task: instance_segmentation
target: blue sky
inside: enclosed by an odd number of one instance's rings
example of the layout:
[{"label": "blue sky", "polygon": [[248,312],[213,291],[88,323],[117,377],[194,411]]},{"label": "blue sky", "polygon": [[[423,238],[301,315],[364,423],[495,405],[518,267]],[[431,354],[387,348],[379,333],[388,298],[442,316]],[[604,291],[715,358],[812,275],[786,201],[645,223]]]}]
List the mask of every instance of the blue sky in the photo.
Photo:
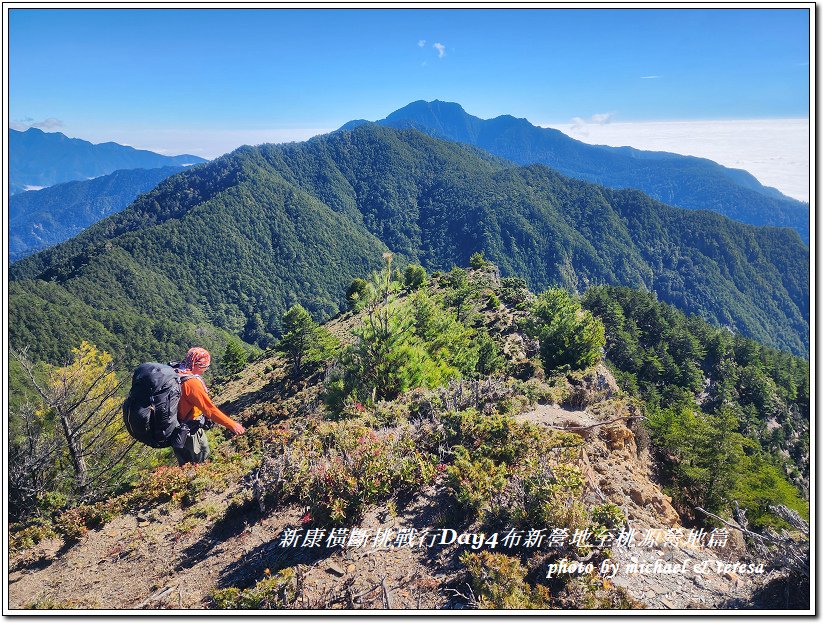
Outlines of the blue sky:
[{"label": "blue sky", "polygon": [[423,10],[255,10],[11,9],[9,13],[10,122],[16,129],[32,125],[97,142],[111,140],[160,151],[215,156],[242,143],[295,138],[335,128],[354,118],[378,119],[412,101],[437,99],[460,102],[469,113],[485,118],[507,113],[541,124],[566,123],[576,119],[606,121],[808,118],[809,44],[807,10],[649,10]]}]

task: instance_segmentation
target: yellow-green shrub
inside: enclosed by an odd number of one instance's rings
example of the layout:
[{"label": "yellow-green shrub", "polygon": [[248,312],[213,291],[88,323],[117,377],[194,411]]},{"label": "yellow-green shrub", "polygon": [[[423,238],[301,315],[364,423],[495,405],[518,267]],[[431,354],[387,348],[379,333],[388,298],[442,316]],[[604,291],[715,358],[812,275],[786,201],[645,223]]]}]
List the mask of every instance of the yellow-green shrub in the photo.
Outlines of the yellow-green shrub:
[{"label": "yellow-green shrub", "polygon": [[364,424],[351,421],[327,423],[313,426],[294,438],[288,445],[273,471],[281,475],[277,483],[271,482],[266,486],[277,489],[275,499],[295,498],[309,508],[311,518],[317,522],[345,523],[360,518],[368,505],[384,501],[394,496],[408,494],[433,481],[436,473],[434,455],[420,451],[407,426],[379,434]]},{"label": "yellow-green shrub", "polygon": [[296,592],[296,575],[293,568],[285,568],[273,576],[268,576],[257,582],[255,586],[244,590],[233,587],[213,591],[211,595],[217,609],[278,609],[287,608],[294,604],[297,597]]},{"label": "yellow-green shrub", "polygon": [[499,464],[486,457],[473,460],[465,447],[458,446],[453,449],[455,455],[454,464],[447,466],[448,485],[455,499],[465,511],[481,514],[495,492],[499,491],[507,484],[507,469],[505,464]]},{"label": "yellow-green shrub", "polygon": [[475,553],[465,552],[460,556],[461,563],[466,567],[469,577],[469,584],[478,602],[479,608],[492,609],[541,609],[552,608],[552,598],[548,589],[540,585],[532,586],[524,580],[526,571],[517,558],[486,551]]}]

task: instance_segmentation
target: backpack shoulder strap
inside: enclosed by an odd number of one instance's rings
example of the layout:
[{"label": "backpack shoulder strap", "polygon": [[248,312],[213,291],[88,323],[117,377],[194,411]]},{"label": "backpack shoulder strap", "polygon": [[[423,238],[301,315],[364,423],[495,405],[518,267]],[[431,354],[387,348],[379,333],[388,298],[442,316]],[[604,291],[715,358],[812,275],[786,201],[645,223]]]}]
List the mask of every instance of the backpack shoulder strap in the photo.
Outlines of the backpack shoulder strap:
[{"label": "backpack shoulder strap", "polygon": [[205,384],[203,380],[202,376],[191,373],[182,373],[179,369],[175,369],[178,374],[178,380],[180,385],[189,380],[195,378],[199,380],[203,386],[204,390],[209,391]]}]

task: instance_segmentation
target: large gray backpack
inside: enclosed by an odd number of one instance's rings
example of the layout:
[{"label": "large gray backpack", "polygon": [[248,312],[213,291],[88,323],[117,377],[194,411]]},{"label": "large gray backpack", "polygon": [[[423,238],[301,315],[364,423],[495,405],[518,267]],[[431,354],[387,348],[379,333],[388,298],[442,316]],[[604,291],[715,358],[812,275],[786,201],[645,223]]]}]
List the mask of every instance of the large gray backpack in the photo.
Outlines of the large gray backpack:
[{"label": "large gray backpack", "polygon": [[127,430],[133,438],[151,447],[160,448],[172,446],[179,448],[183,446],[188,431],[185,427],[181,427],[177,417],[177,411],[181,393],[181,384],[196,375],[190,374],[180,374],[179,370],[168,365],[156,363],[143,363],[134,371],[131,390],[123,405],[123,418]]}]

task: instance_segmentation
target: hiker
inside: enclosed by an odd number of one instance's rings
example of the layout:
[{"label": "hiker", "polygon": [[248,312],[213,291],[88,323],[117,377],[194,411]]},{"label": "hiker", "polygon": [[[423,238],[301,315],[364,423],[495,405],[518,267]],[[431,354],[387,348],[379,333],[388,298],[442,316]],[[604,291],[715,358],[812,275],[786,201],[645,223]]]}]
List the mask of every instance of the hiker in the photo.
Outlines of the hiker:
[{"label": "hiker", "polygon": [[206,420],[222,425],[238,436],[245,432],[243,425],[224,414],[210,399],[202,374],[210,367],[211,357],[208,351],[201,347],[193,347],[188,352],[185,359],[179,365],[179,375],[195,375],[181,384],[181,394],[177,410],[178,419],[182,429],[189,429],[182,448],[172,447],[180,466],[187,463],[203,463],[208,457],[210,451],[204,429],[211,427]]}]

